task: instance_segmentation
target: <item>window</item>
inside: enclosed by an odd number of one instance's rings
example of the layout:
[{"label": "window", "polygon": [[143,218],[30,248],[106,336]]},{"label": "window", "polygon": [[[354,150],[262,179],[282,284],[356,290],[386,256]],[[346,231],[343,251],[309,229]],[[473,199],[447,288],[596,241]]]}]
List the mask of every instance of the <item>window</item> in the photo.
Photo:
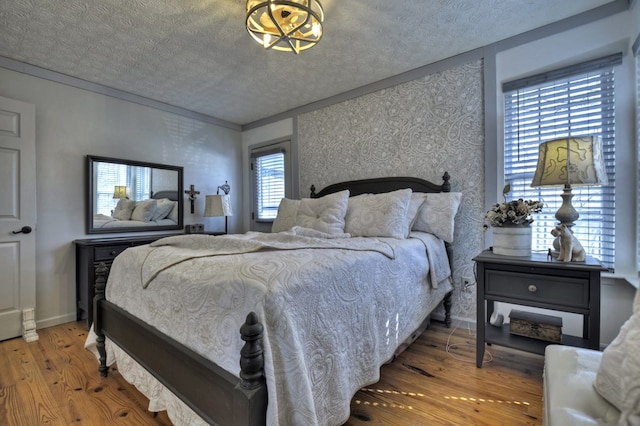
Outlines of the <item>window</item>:
[{"label": "window", "polygon": [[254,178],[254,201],[253,220],[258,221],[273,221],[276,217],[279,204],[283,197],[285,197],[285,150],[283,149],[261,151],[252,155],[251,167]]},{"label": "window", "polygon": [[96,165],[96,174],[97,192],[95,200],[96,204],[94,211],[97,214],[104,214],[110,216],[118,200],[113,199],[115,186],[120,185],[126,185],[129,191],[129,197],[134,200],[142,200],[150,197],[151,191],[151,169],[148,167],[132,167],[128,165],[103,162],[98,162]]},{"label": "window", "polygon": [[536,169],[539,143],[562,137],[596,135],[602,138],[608,182],[607,186],[589,187],[573,187],[573,204],[580,216],[572,230],[589,255],[599,258],[607,267],[613,269],[615,254],[615,221],[615,141],[614,66],[622,63],[622,54],[617,54],[596,60],[503,84],[505,112],[504,145],[504,180],[511,185],[510,198],[541,199],[545,205],[544,211],[536,216],[533,226],[533,250],[544,251],[551,247],[554,238],[549,232],[556,224],[555,213],[561,204],[561,188],[531,188],[530,184]]}]

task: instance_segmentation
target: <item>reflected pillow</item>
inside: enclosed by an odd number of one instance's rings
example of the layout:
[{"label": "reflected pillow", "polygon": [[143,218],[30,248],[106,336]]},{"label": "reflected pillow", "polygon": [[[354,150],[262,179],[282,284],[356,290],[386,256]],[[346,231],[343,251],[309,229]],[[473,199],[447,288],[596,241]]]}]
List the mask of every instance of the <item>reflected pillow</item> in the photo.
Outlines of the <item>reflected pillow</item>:
[{"label": "reflected pillow", "polygon": [[153,199],[150,199],[138,202],[137,202],[132,214],[131,215],[131,220],[146,222],[151,221],[157,209],[157,200]]},{"label": "reflected pillow", "polygon": [[352,197],[348,200],[348,207],[345,219],[345,227],[344,232],[349,233],[353,237],[388,237],[402,239],[406,238],[407,230],[405,221],[412,192],[410,188],[387,193],[375,194],[364,194]]},{"label": "reflected pillow", "polygon": [[137,203],[133,200],[125,199],[124,198],[119,200],[115,208],[112,213],[112,218],[120,220],[130,220],[134,209]]},{"label": "reflected pillow", "polygon": [[172,206],[173,206],[168,215],[167,218],[173,221],[177,224],[178,222],[178,216],[179,208],[178,201],[172,201]]},{"label": "reflected pillow", "polygon": [[154,221],[160,220],[166,218],[174,207],[174,202],[166,198],[157,200],[157,206],[156,211],[151,220]]},{"label": "reflected pillow", "polygon": [[453,241],[454,227],[454,218],[458,210],[461,200],[462,193],[457,192],[451,192],[447,193],[428,193],[423,204],[420,207],[415,221],[412,230],[431,233],[441,239],[449,243]]}]

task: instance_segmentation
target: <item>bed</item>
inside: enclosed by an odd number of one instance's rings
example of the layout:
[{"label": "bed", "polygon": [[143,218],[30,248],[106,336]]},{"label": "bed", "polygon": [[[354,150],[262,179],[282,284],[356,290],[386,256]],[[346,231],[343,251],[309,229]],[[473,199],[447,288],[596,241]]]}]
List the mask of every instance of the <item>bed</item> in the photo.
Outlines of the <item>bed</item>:
[{"label": "bed", "polygon": [[123,199],[119,201],[111,215],[99,214],[93,214],[93,228],[132,228],[166,226],[176,226],[178,223],[178,191],[163,190],[153,193],[149,199],[138,201]]},{"label": "bed", "polygon": [[[110,358],[117,359],[119,372],[150,398],[150,410],[166,410],[174,423],[237,425],[272,424],[341,424],[348,418],[350,400],[359,388],[379,380],[379,367],[390,360],[422,330],[432,311],[443,302],[448,323],[452,285],[444,240],[428,232],[414,231],[406,238],[351,236],[327,233],[323,227],[289,226],[284,199],[273,227],[285,229],[271,234],[250,233],[226,236],[181,236],[160,240],[151,245],[129,249],[116,258],[109,274],[109,286],[105,281],[106,268],[97,268],[94,327],[100,374],[106,377]],[[392,204],[406,197],[405,189],[413,190],[404,209],[412,205],[421,210],[428,202],[438,214],[448,202],[451,221],[459,203],[459,194],[435,194],[450,192],[449,175],[445,173],[442,185],[415,178],[380,178],[339,183],[312,194],[312,201],[347,195],[348,206],[380,201],[367,194],[382,194]],[[372,232],[367,216],[354,221],[347,213],[344,231],[349,223],[355,234]],[[298,205],[297,218],[302,217],[306,200]],[[413,200],[415,193],[427,194],[422,202]]]}]

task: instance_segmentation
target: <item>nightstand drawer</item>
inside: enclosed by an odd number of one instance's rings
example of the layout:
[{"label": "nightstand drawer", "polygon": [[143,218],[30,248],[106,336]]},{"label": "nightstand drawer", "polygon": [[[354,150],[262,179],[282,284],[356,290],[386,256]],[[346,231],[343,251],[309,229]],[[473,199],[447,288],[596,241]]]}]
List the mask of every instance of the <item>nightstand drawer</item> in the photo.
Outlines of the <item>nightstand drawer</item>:
[{"label": "nightstand drawer", "polygon": [[585,279],[537,274],[532,274],[503,271],[486,270],[486,282],[485,294],[542,303],[585,308],[589,308],[589,281]]},{"label": "nightstand drawer", "polygon": [[94,254],[94,261],[109,261],[114,259],[118,255],[131,246],[128,244],[123,245],[116,245],[104,247],[96,247]]}]

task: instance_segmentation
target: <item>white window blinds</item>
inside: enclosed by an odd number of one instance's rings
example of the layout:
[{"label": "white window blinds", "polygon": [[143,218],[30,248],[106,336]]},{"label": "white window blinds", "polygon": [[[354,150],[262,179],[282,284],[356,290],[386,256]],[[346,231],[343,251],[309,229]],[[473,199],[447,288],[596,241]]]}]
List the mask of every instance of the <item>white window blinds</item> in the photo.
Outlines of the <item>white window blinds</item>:
[{"label": "white window blinds", "polygon": [[615,257],[615,228],[614,224],[615,202],[615,139],[614,66],[621,63],[621,53],[596,60],[503,84],[505,106],[504,175],[505,183],[511,183],[510,199],[520,198],[542,200],[545,205],[543,212],[537,215],[533,224],[533,250],[545,251],[552,247],[553,237],[549,232],[556,225],[555,213],[562,203],[562,188],[531,188],[530,185],[537,165],[538,147],[541,142],[563,137],[597,135],[602,138],[608,183],[605,187],[573,187],[573,205],[581,216],[572,229],[588,254],[599,259],[609,268],[613,269]]},{"label": "white window blinds", "polygon": [[281,200],[285,195],[285,153],[282,149],[275,151],[271,151],[261,152],[253,155],[251,165],[254,175],[255,188],[254,189],[255,198],[254,203],[255,208],[254,213],[254,220],[259,221],[271,221],[275,219],[277,215],[277,210]]}]

